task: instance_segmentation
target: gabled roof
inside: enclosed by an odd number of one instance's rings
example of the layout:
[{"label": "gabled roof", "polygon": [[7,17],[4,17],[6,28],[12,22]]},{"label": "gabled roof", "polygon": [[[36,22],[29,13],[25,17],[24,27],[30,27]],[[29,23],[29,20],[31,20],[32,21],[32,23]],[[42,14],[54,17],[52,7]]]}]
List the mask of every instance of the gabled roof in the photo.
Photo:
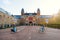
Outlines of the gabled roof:
[{"label": "gabled roof", "polygon": [[38,17],[43,18],[51,18],[53,16],[49,15],[41,15]]},{"label": "gabled roof", "polygon": [[19,19],[21,18],[21,15],[14,15],[13,14],[14,18]]},{"label": "gabled roof", "polygon": [[[51,18],[53,16],[49,15],[40,15],[39,18]],[[21,15],[12,15],[15,17],[13,18],[20,19],[23,17]]]},{"label": "gabled roof", "polygon": [[10,12],[5,11],[4,9],[0,8],[0,12],[2,12],[2,13],[12,16],[8,13]]},{"label": "gabled roof", "polygon": [[34,15],[38,15],[35,13],[24,13],[24,15],[30,15],[28,16]]}]

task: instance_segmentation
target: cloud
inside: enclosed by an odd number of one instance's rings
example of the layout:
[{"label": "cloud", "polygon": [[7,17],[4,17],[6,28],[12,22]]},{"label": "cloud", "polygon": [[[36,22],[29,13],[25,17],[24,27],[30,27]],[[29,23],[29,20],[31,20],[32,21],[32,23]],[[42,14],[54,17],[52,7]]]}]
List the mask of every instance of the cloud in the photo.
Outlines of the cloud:
[{"label": "cloud", "polygon": [[12,3],[8,0],[2,0],[3,4],[7,5],[11,5]]}]

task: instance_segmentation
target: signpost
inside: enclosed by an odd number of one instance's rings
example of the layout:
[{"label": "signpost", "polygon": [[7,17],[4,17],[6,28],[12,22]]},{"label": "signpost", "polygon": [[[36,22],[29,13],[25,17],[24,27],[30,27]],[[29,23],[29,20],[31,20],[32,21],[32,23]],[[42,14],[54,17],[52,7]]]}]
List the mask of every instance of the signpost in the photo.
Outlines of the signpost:
[{"label": "signpost", "polygon": [[46,27],[48,23],[48,19],[44,20],[46,21]]}]

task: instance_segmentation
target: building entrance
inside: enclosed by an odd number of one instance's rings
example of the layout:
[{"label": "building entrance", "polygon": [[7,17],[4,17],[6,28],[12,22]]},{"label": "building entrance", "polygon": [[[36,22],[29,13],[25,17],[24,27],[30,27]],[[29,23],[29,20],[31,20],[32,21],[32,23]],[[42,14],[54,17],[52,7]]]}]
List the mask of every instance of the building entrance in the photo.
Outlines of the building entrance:
[{"label": "building entrance", "polygon": [[32,21],[30,21],[29,24],[32,24]]}]

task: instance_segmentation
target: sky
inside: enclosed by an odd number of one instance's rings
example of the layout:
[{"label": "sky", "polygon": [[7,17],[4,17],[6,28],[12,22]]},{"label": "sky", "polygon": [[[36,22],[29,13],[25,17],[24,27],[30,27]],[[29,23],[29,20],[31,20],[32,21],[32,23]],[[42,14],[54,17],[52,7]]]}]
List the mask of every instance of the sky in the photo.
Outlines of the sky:
[{"label": "sky", "polygon": [[25,12],[30,13],[28,12],[32,13],[37,12],[38,7],[39,8],[41,13],[41,15],[52,15],[58,13],[58,12],[60,8],[60,0],[0,0],[0,8],[2,8],[7,11],[11,14],[16,15],[21,15],[21,9],[24,8],[24,12],[27,13]]}]

